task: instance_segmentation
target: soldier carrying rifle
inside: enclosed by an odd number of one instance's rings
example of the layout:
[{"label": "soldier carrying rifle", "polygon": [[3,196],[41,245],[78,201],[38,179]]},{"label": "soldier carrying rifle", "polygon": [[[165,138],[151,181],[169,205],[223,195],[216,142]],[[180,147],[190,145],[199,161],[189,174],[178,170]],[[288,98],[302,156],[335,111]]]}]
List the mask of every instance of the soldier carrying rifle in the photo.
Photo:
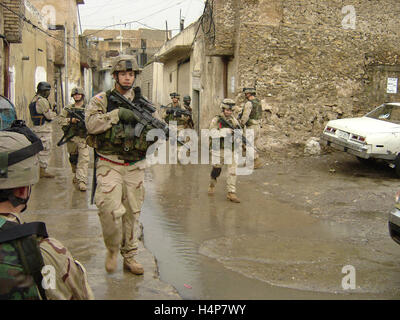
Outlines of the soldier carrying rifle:
[{"label": "soldier carrying rifle", "polygon": [[74,183],[78,184],[79,190],[83,191],[87,191],[88,170],[88,166],[90,158],[89,155],[89,148],[86,142],[87,132],[84,121],[85,101],[85,94],[82,88],[74,88],[71,92],[71,96],[75,102],[62,110],[58,121],[64,131],[64,135],[57,145],[60,146],[67,142],[67,150],[69,154],[69,159],[74,176],[73,181]]}]

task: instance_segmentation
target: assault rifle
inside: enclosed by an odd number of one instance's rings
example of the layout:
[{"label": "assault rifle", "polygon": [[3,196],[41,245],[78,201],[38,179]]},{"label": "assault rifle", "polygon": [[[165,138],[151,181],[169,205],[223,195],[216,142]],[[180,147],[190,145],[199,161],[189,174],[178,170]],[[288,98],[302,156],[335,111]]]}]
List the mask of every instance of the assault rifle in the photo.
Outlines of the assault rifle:
[{"label": "assault rifle", "polygon": [[[61,146],[69,141],[77,134],[75,129],[74,128],[75,125],[78,129],[82,129],[86,130],[85,122],[84,109],[81,110],[76,108],[72,109],[68,108],[63,109],[67,111],[70,119],[70,124],[63,129],[64,133],[63,137],[60,140],[57,144],[57,146]],[[78,123],[74,124],[73,125],[72,121],[73,118],[78,119]]]},{"label": "assault rifle", "polygon": [[[145,104],[139,105],[139,104],[129,100],[117,91],[113,90],[110,94],[109,99],[118,105],[118,107],[126,108],[130,110],[134,113],[135,123],[133,132],[133,136],[139,138],[146,127],[150,126],[156,129],[161,129],[164,133],[167,140],[169,137],[169,128],[167,124],[154,117],[152,114],[157,110],[151,103]],[[184,141],[178,138],[177,140],[181,145],[185,145]]]},{"label": "assault rifle", "polygon": [[179,117],[183,115],[185,116],[192,117],[192,112],[189,111],[181,108],[167,108],[166,114],[172,114],[176,117]]},{"label": "assault rifle", "polygon": [[225,125],[231,129],[239,134],[242,141],[245,146],[247,146],[247,145],[255,150],[256,152],[261,153],[257,148],[250,143],[244,135],[240,132],[242,129],[239,124],[236,128],[222,117],[220,117],[220,119],[221,123]]}]

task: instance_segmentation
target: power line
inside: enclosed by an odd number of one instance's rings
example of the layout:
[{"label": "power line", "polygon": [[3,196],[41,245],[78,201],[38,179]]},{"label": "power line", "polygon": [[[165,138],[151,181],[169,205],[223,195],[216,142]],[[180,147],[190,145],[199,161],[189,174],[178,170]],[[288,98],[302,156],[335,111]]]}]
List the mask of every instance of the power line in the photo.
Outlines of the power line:
[{"label": "power line", "polygon": [[159,13],[169,9],[178,5],[183,4],[181,3],[189,0],[182,0],[173,5],[162,9],[147,16],[139,19],[140,20],[135,20],[107,26],[103,27],[102,29],[88,35],[85,35],[85,37],[88,37],[100,32],[108,28],[118,26],[125,25],[131,23],[138,23],[151,29],[156,30],[165,30],[151,27],[146,25],[142,23],[140,23],[140,21],[146,19],[155,15]]},{"label": "power line", "polygon": [[77,49],[68,42],[66,42],[63,40],[61,40],[44,30],[39,27],[33,23],[28,19],[24,16],[14,11],[7,6],[0,2],[0,6],[1,6],[8,10],[20,18],[20,19],[26,23],[30,24],[33,28],[38,30],[50,37],[59,41],[63,43],[64,44],[66,44],[75,50],[79,52],[79,50]]}]

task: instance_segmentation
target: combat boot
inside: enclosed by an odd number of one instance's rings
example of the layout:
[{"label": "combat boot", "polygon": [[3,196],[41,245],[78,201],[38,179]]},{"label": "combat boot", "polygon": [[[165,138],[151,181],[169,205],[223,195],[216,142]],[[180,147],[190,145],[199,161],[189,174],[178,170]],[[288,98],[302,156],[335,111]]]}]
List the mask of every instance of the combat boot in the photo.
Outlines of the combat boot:
[{"label": "combat boot", "polygon": [[227,199],[235,203],[240,203],[240,201],[238,197],[237,198],[236,193],[228,192],[227,197]]},{"label": "combat boot", "polygon": [[254,169],[257,169],[263,167],[264,163],[263,162],[260,158],[256,158],[258,159],[255,159],[254,164]]},{"label": "combat boot", "polygon": [[79,190],[82,191],[86,191],[87,189],[87,187],[85,183],[83,182],[79,182]]},{"label": "combat boot", "polygon": [[144,270],[141,264],[137,262],[134,258],[126,258],[128,259],[124,259],[124,269],[136,275],[142,275],[144,272]]},{"label": "combat boot", "polygon": [[117,267],[117,252],[115,252],[108,250],[107,253],[105,264],[105,268],[108,273],[114,273]]},{"label": "combat boot", "polygon": [[54,175],[49,173],[45,168],[40,167],[40,178],[55,178],[55,176]]}]

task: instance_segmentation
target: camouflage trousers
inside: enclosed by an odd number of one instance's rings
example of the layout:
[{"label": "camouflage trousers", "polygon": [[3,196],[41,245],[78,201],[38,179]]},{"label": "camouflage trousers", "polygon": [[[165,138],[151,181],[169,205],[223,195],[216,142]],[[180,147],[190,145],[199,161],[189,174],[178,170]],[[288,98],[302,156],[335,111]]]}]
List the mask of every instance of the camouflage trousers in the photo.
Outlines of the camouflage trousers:
[{"label": "camouflage trousers", "polygon": [[89,152],[89,148],[86,142],[85,138],[73,137],[67,144],[67,150],[70,156],[77,157],[76,170],[75,176],[78,181],[87,184],[88,176],[88,167],[90,159]]},{"label": "camouflage trousers", "polygon": [[[247,126],[245,130],[249,130],[250,129],[254,130],[254,144],[252,145],[258,149],[260,148],[260,144],[259,146],[261,133],[261,128],[260,124],[252,124],[254,125]],[[259,158],[259,154],[254,149],[254,160],[258,158]]]},{"label": "camouflage trousers", "polygon": [[[226,181],[227,187],[227,192],[236,193],[236,186],[237,176],[236,174],[237,164],[233,155],[233,152],[232,155],[228,158],[232,158],[231,163],[224,164],[225,157],[224,156],[224,149],[220,149],[220,154],[214,150],[211,151],[211,156],[213,168],[221,168],[221,170],[225,164],[227,167],[227,177]],[[216,186],[217,180],[212,178],[210,178],[210,185],[212,186]],[[218,160],[219,158],[219,164],[217,164]]]},{"label": "camouflage trousers", "polygon": [[99,216],[102,228],[105,245],[109,251],[115,252],[119,250],[124,258],[129,258],[135,255],[138,249],[137,234],[135,236],[135,230],[138,226],[138,221],[144,198],[144,188],[143,184],[144,178],[145,161],[141,161],[133,165],[125,166],[112,163],[100,159],[97,163],[97,187],[95,195],[95,203],[99,210]]},{"label": "camouflage trousers", "polygon": [[39,162],[40,167],[45,169],[48,167],[50,159],[51,154],[52,142],[52,132],[41,132],[39,131],[43,128],[39,127],[33,127],[32,130],[40,139],[42,141],[43,147],[44,149],[38,154]]}]

